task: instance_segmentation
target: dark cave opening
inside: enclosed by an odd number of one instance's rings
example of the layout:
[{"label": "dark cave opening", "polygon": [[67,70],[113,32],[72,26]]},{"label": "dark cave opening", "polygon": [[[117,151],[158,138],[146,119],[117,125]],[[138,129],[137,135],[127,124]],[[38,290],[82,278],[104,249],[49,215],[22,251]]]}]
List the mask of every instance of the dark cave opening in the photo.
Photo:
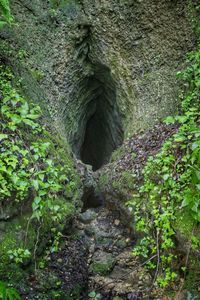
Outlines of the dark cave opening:
[{"label": "dark cave opening", "polygon": [[120,112],[116,100],[116,87],[109,68],[103,65],[98,64],[98,65],[93,66],[93,74],[84,79],[81,83],[80,89],[81,93],[80,97],[82,98],[81,111],[82,112],[79,121],[79,126],[78,133],[75,140],[74,146],[76,155],[81,159],[83,163],[91,165],[94,171],[98,169],[103,165],[108,162],[112,153],[123,141],[123,132]]}]

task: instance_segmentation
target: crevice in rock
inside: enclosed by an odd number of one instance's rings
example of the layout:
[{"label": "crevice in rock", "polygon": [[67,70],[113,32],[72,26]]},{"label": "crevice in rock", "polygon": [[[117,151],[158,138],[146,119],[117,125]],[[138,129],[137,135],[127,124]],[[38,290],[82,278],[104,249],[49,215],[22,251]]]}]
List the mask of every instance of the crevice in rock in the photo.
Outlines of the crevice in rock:
[{"label": "crevice in rock", "polygon": [[94,171],[98,169],[103,165],[108,162],[112,153],[123,141],[123,132],[120,112],[116,100],[116,88],[115,83],[111,75],[110,69],[106,66],[101,64],[92,64],[92,74],[82,80],[80,89],[81,93],[82,101],[81,115],[79,119],[79,130],[78,137],[74,143],[73,149],[77,157],[81,159],[83,163],[91,165]]}]

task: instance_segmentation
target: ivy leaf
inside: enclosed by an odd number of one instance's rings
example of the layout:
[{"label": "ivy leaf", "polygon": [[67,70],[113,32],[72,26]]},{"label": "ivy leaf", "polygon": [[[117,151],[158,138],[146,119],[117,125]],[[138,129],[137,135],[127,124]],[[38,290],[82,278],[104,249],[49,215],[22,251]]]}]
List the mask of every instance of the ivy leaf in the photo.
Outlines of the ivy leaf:
[{"label": "ivy leaf", "polygon": [[9,137],[8,136],[7,134],[0,134],[0,141]]},{"label": "ivy leaf", "polygon": [[188,117],[184,115],[182,116],[177,116],[176,119],[179,123],[183,124],[184,123],[188,120]]},{"label": "ivy leaf", "polygon": [[19,111],[22,116],[26,116],[28,114],[29,108],[28,104],[26,101],[22,106],[18,108],[18,113]]},{"label": "ivy leaf", "polygon": [[96,292],[95,291],[91,291],[88,296],[91,298],[95,298],[96,296]]},{"label": "ivy leaf", "polygon": [[39,118],[41,116],[38,114],[27,114],[27,116],[26,116],[28,119],[35,120]]},{"label": "ivy leaf", "polygon": [[185,136],[177,134],[175,136],[175,140],[174,138],[175,142],[184,142],[186,138],[185,137]]},{"label": "ivy leaf", "polygon": [[34,129],[37,127],[37,124],[31,120],[29,119],[23,119],[23,122],[28,125]]},{"label": "ivy leaf", "polygon": [[188,199],[185,198],[182,202],[181,205],[180,209],[181,208],[188,206],[189,202],[188,203]]},{"label": "ivy leaf", "polygon": [[37,192],[39,189],[39,184],[38,180],[33,180],[32,182],[33,186]]},{"label": "ivy leaf", "polygon": [[165,181],[171,176],[169,174],[164,174],[163,178]]},{"label": "ivy leaf", "polygon": [[15,124],[19,124],[22,120],[20,116],[16,114],[13,114],[11,117],[12,122]]},{"label": "ivy leaf", "polygon": [[171,124],[173,124],[175,121],[174,117],[170,116],[166,117],[168,118],[165,118],[164,122],[168,125]]}]

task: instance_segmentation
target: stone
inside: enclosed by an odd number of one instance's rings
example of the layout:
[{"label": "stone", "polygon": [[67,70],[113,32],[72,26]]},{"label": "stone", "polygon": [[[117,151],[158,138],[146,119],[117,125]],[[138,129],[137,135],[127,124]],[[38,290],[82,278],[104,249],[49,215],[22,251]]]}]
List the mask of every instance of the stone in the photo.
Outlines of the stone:
[{"label": "stone", "polygon": [[91,221],[95,219],[96,215],[97,215],[96,212],[90,209],[89,209],[83,213],[79,215],[79,220],[85,224],[87,224],[91,222]]},{"label": "stone", "polygon": [[[27,55],[25,61],[16,63],[15,72],[22,77],[21,86],[26,96],[41,105],[46,121],[55,133],[59,132],[70,145],[73,151],[78,158],[91,165],[95,171],[109,160],[111,154],[123,141],[124,137],[151,126],[166,115],[175,114],[179,106],[177,98],[179,86],[179,82],[176,78],[176,72],[184,67],[185,55],[193,46],[194,40],[192,32],[192,26],[185,1],[161,1],[158,6],[153,0],[141,1],[123,1],[119,4],[115,0],[91,3],[91,0],[75,1],[70,1],[61,7],[57,6],[52,14],[52,5],[47,1],[37,1],[37,5],[26,0],[22,0],[19,7],[17,3],[12,3],[12,11],[18,26],[9,27],[1,33],[1,45],[9,35],[8,43],[12,48],[14,55],[18,56],[18,49],[27,49]],[[43,74],[39,78],[34,74]]]},{"label": "stone", "polygon": [[117,227],[120,223],[120,220],[116,219],[115,218],[114,223]]},{"label": "stone", "polygon": [[112,255],[112,254],[101,251],[99,251],[95,253],[92,259],[92,263],[91,263],[89,268],[90,272],[92,272],[101,275],[105,275],[109,274],[113,267],[115,263],[115,259]]}]

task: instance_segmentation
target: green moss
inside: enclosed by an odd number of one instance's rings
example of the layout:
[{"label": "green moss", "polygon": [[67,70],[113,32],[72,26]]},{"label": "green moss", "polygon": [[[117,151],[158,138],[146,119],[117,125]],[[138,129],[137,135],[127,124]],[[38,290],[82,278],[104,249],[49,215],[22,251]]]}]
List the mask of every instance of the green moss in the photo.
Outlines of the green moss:
[{"label": "green moss", "polygon": [[119,178],[118,178],[112,182],[113,189],[121,193],[129,193],[133,190],[134,190],[136,186],[135,179],[135,174],[131,171],[125,171],[121,173]]},{"label": "green moss", "polygon": [[188,212],[189,211],[182,211],[178,210],[180,211],[176,211],[176,216],[174,226],[174,228],[180,232],[185,238],[190,240],[191,238],[191,234],[193,231],[194,224],[194,220]]},{"label": "green moss", "polygon": [[112,154],[110,161],[112,162],[117,160],[125,154],[125,149],[123,147],[119,147],[119,148],[115,150]]},{"label": "green moss", "polygon": [[[200,271],[200,267],[199,258],[193,256],[191,260],[190,258],[190,268],[188,273],[186,277],[185,286],[185,287],[189,292],[193,294],[193,296],[199,296],[199,289],[198,291],[199,285]],[[199,299],[198,297],[197,299]]]},{"label": "green moss", "polygon": [[31,74],[35,80],[36,78],[37,81],[41,81],[44,77],[44,73],[41,71],[35,69],[31,69]]},{"label": "green moss", "polygon": [[102,173],[99,179],[98,183],[102,191],[103,190],[104,190],[106,185],[108,184],[109,180],[109,174],[108,173],[104,173],[103,175]]},{"label": "green moss", "polygon": [[[10,222],[6,222],[4,230],[3,229],[3,221],[1,224],[2,229],[0,243],[0,278],[6,281],[11,281],[16,283],[21,281],[24,275],[24,271],[21,265],[16,264],[9,259],[8,251],[12,251],[19,248],[25,248],[33,251],[35,243],[35,236],[36,238],[35,230],[31,225],[27,230],[27,217],[22,216]],[[26,230],[27,232],[27,240],[25,245]]]},{"label": "green moss", "polygon": [[115,262],[115,259],[111,256],[113,255],[108,255],[101,261],[93,261],[89,268],[90,272],[96,273],[103,276],[109,274],[113,267]]}]

